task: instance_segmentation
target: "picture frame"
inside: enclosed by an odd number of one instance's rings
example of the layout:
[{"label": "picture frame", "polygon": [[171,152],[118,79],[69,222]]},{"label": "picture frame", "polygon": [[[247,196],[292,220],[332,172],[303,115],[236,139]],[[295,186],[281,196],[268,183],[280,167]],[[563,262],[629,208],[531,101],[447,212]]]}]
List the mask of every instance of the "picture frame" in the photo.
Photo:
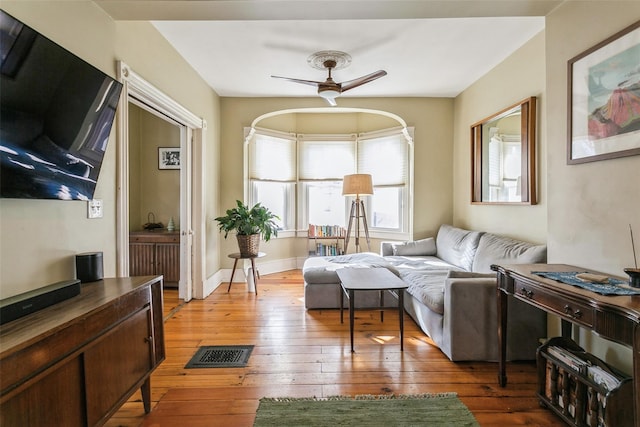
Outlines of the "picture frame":
[{"label": "picture frame", "polygon": [[158,147],[158,168],[162,170],[165,169],[180,169],[181,157],[181,151],[179,147]]},{"label": "picture frame", "polygon": [[640,20],[573,58],[568,61],[568,121],[567,164],[577,164],[640,154]]}]

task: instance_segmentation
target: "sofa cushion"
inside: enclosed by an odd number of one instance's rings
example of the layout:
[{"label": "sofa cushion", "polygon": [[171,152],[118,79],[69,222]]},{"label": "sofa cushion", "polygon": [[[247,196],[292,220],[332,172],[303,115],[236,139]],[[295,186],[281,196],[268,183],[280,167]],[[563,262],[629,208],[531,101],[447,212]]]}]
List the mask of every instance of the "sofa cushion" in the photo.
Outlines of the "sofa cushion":
[{"label": "sofa cushion", "polygon": [[383,258],[399,271],[408,270],[421,272],[436,271],[463,270],[461,268],[446,262],[441,259],[434,256],[387,256]]},{"label": "sofa cushion", "polygon": [[436,254],[436,246],[434,238],[428,238],[420,240],[394,244],[392,246],[394,256],[432,256]]},{"label": "sofa cushion", "polygon": [[485,233],[480,239],[473,264],[472,269],[474,272],[487,273],[491,272],[491,264],[520,264],[545,263],[546,259],[547,249],[546,245],[537,245],[489,233]]},{"label": "sofa cushion", "polygon": [[407,292],[424,305],[434,312],[440,314],[444,314],[444,283],[448,275],[448,271],[430,271],[427,273],[423,271],[400,270],[401,278],[408,284]]},{"label": "sofa cushion", "polygon": [[407,292],[431,310],[439,314],[444,314],[444,292],[446,279],[451,278],[495,278],[497,273],[487,274],[456,270],[457,267],[451,267],[455,270],[410,270],[399,268],[401,277],[408,285]]},{"label": "sofa cushion", "polygon": [[472,270],[474,259],[480,238],[484,233],[482,232],[465,230],[445,224],[439,228],[436,240],[437,253],[437,257],[449,263],[457,266],[469,271]]},{"label": "sofa cushion", "polygon": [[326,257],[311,257],[306,260],[303,267],[303,276],[305,283],[314,284],[339,284],[340,281],[337,275],[336,270],[340,268],[350,267],[361,268],[374,268],[378,267],[387,268],[395,274],[399,276],[397,269],[382,257],[374,253],[359,253],[340,256]]}]

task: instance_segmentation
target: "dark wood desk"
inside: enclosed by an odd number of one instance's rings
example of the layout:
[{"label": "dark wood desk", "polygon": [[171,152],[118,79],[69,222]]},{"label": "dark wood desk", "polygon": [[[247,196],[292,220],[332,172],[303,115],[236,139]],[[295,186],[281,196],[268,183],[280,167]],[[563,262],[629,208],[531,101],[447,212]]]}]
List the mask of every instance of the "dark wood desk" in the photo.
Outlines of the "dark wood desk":
[{"label": "dark wood desk", "polygon": [[506,354],[508,295],[560,317],[562,321],[562,335],[569,338],[571,334],[571,324],[575,324],[592,331],[606,339],[631,347],[633,351],[633,395],[635,424],[640,427],[640,296],[605,296],[573,286],[564,284],[531,273],[537,271],[553,271],[557,272],[584,271],[599,273],[584,268],[561,264],[523,264],[519,265],[493,265],[492,269],[498,272],[497,287],[499,356],[499,384],[504,387],[507,382],[505,358]]}]

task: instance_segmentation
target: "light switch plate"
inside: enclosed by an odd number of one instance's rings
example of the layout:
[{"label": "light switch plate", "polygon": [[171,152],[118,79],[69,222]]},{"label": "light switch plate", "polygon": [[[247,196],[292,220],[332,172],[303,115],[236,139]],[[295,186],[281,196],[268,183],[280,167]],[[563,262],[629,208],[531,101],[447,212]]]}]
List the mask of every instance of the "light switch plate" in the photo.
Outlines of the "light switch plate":
[{"label": "light switch plate", "polygon": [[100,199],[93,199],[88,201],[88,219],[102,218],[103,216],[103,201]]}]

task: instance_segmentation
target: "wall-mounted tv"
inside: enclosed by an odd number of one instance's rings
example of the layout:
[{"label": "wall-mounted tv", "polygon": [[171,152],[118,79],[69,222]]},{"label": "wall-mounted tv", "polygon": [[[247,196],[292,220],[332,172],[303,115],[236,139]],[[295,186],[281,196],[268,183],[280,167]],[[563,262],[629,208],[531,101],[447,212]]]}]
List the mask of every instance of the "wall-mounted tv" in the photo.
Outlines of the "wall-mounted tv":
[{"label": "wall-mounted tv", "polygon": [[122,87],[120,83],[0,9],[0,197],[5,198],[84,200],[92,199],[107,145]]}]

